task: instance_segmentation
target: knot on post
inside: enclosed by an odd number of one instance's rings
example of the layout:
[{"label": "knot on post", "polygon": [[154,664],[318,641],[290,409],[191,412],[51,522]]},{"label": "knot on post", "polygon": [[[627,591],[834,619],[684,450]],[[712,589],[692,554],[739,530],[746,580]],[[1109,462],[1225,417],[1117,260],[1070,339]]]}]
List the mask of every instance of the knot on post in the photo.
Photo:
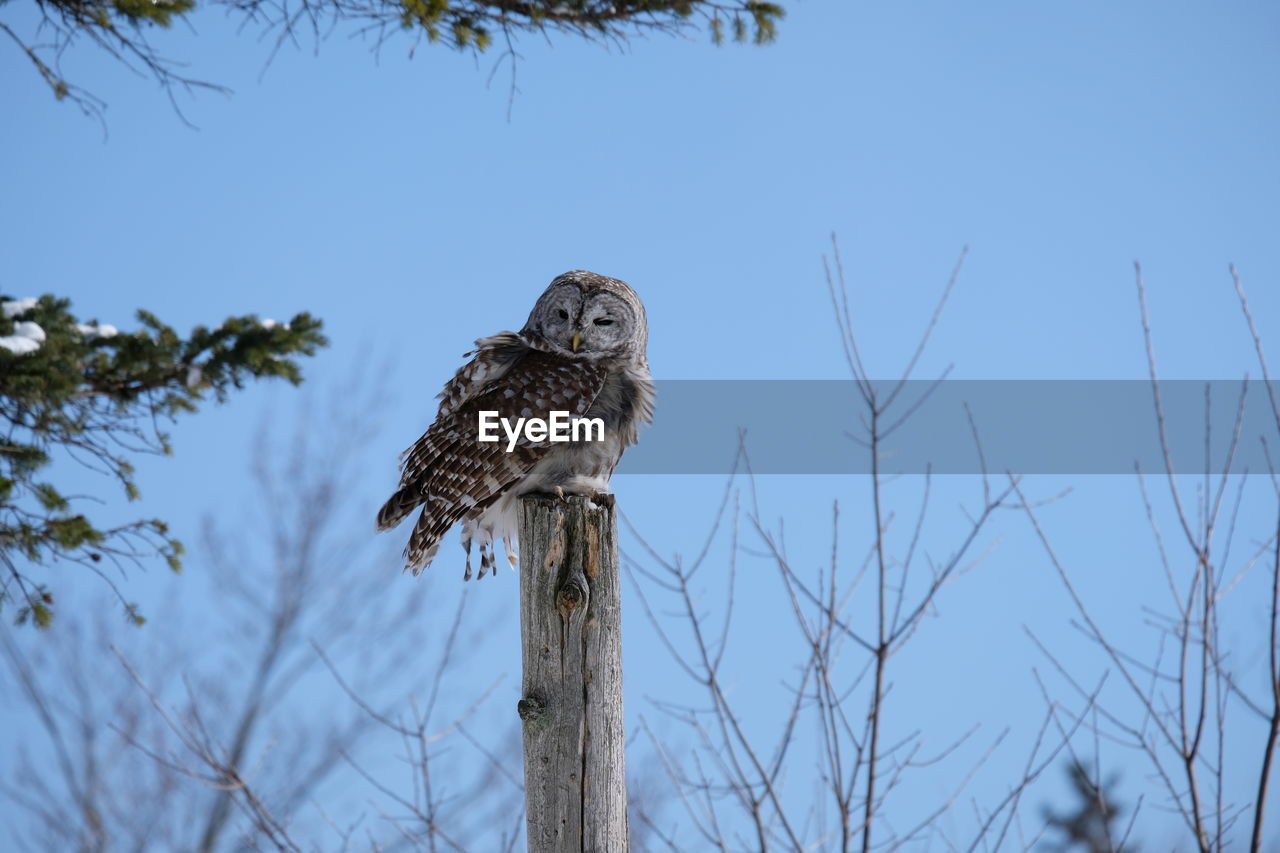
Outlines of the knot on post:
[{"label": "knot on post", "polygon": [[577,578],[570,578],[558,590],[556,598],[557,607],[562,617],[567,619],[576,609],[582,605],[587,595],[586,591]]},{"label": "knot on post", "polygon": [[535,694],[531,694],[518,701],[517,706],[517,712],[523,722],[531,722],[541,717],[546,710],[546,702],[540,697]]}]

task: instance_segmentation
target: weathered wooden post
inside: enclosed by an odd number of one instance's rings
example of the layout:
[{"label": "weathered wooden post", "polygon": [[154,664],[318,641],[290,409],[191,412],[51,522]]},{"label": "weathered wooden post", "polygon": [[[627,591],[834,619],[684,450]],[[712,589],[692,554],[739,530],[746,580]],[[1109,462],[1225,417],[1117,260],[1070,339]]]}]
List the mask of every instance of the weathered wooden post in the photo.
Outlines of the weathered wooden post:
[{"label": "weathered wooden post", "polygon": [[628,849],[627,797],[625,779],[620,617],[620,589],[614,500],[612,494],[592,497],[527,497],[522,499],[519,518],[521,623],[523,658],[522,698],[518,704],[523,730],[528,849],[532,853],[625,853]]}]

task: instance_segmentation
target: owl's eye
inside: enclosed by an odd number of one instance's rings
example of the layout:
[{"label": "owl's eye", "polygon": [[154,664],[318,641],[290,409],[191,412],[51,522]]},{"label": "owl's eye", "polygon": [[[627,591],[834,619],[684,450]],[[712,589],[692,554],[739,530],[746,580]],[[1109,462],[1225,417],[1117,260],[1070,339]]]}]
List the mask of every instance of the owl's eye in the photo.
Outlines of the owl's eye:
[{"label": "owl's eye", "polygon": [[598,326],[608,326],[613,324],[614,320],[607,318],[599,318],[594,321],[594,324]]},{"label": "owl's eye", "polygon": [[562,319],[568,319],[568,314],[566,310],[560,309],[558,312],[558,316]]}]

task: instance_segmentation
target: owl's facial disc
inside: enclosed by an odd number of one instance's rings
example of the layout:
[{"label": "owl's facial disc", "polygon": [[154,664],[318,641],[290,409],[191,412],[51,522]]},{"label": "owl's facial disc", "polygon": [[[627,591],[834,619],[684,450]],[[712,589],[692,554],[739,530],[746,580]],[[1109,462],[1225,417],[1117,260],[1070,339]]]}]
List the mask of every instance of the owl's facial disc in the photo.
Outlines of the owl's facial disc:
[{"label": "owl's facial disc", "polygon": [[566,353],[590,355],[612,355],[623,351],[630,342],[629,338],[634,324],[633,310],[627,302],[613,293],[597,291],[584,298],[582,290],[576,283],[566,283],[545,293],[534,310],[530,325],[540,333],[544,340]]}]

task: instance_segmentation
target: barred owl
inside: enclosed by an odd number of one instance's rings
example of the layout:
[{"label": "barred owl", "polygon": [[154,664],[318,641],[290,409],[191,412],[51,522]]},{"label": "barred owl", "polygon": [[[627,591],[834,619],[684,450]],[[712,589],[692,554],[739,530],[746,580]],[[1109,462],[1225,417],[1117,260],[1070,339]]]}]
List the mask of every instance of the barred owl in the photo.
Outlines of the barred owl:
[{"label": "barred owl", "polygon": [[[646,360],[647,324],[642,301],[626,282],[577,269],[556,277],[538,299],[520,333],[506,331],[477,340],[473,356],[444,387],[434,423],[403,455],[400,486],[377,514],[377,530],[392,529],[421,505],[422,509],[405,550],[406,569],[418,574],[434,559],[443,534],[457,522],[462,521],[462,542],[466,555],[465,579],[471,578],[471,547],[477,541],[480,552],[479,578],[494,568],[497,539],[503,539],[507,558],[514,568],[519,497],[531,493],[590,494],[608,491],[610,478],[625,448],[636,442],[638,427],[652,419],[654,389]],[[509,432],[517,418],[549,418],[552,412],[567,413],[570,420],[587,419],[585,435],[574,430],[576,441]],[[480,440],[482,424],[494,425],[493,413],[505,421],[497,439]],[[603,425],[592,441],[591,424]]]}]

